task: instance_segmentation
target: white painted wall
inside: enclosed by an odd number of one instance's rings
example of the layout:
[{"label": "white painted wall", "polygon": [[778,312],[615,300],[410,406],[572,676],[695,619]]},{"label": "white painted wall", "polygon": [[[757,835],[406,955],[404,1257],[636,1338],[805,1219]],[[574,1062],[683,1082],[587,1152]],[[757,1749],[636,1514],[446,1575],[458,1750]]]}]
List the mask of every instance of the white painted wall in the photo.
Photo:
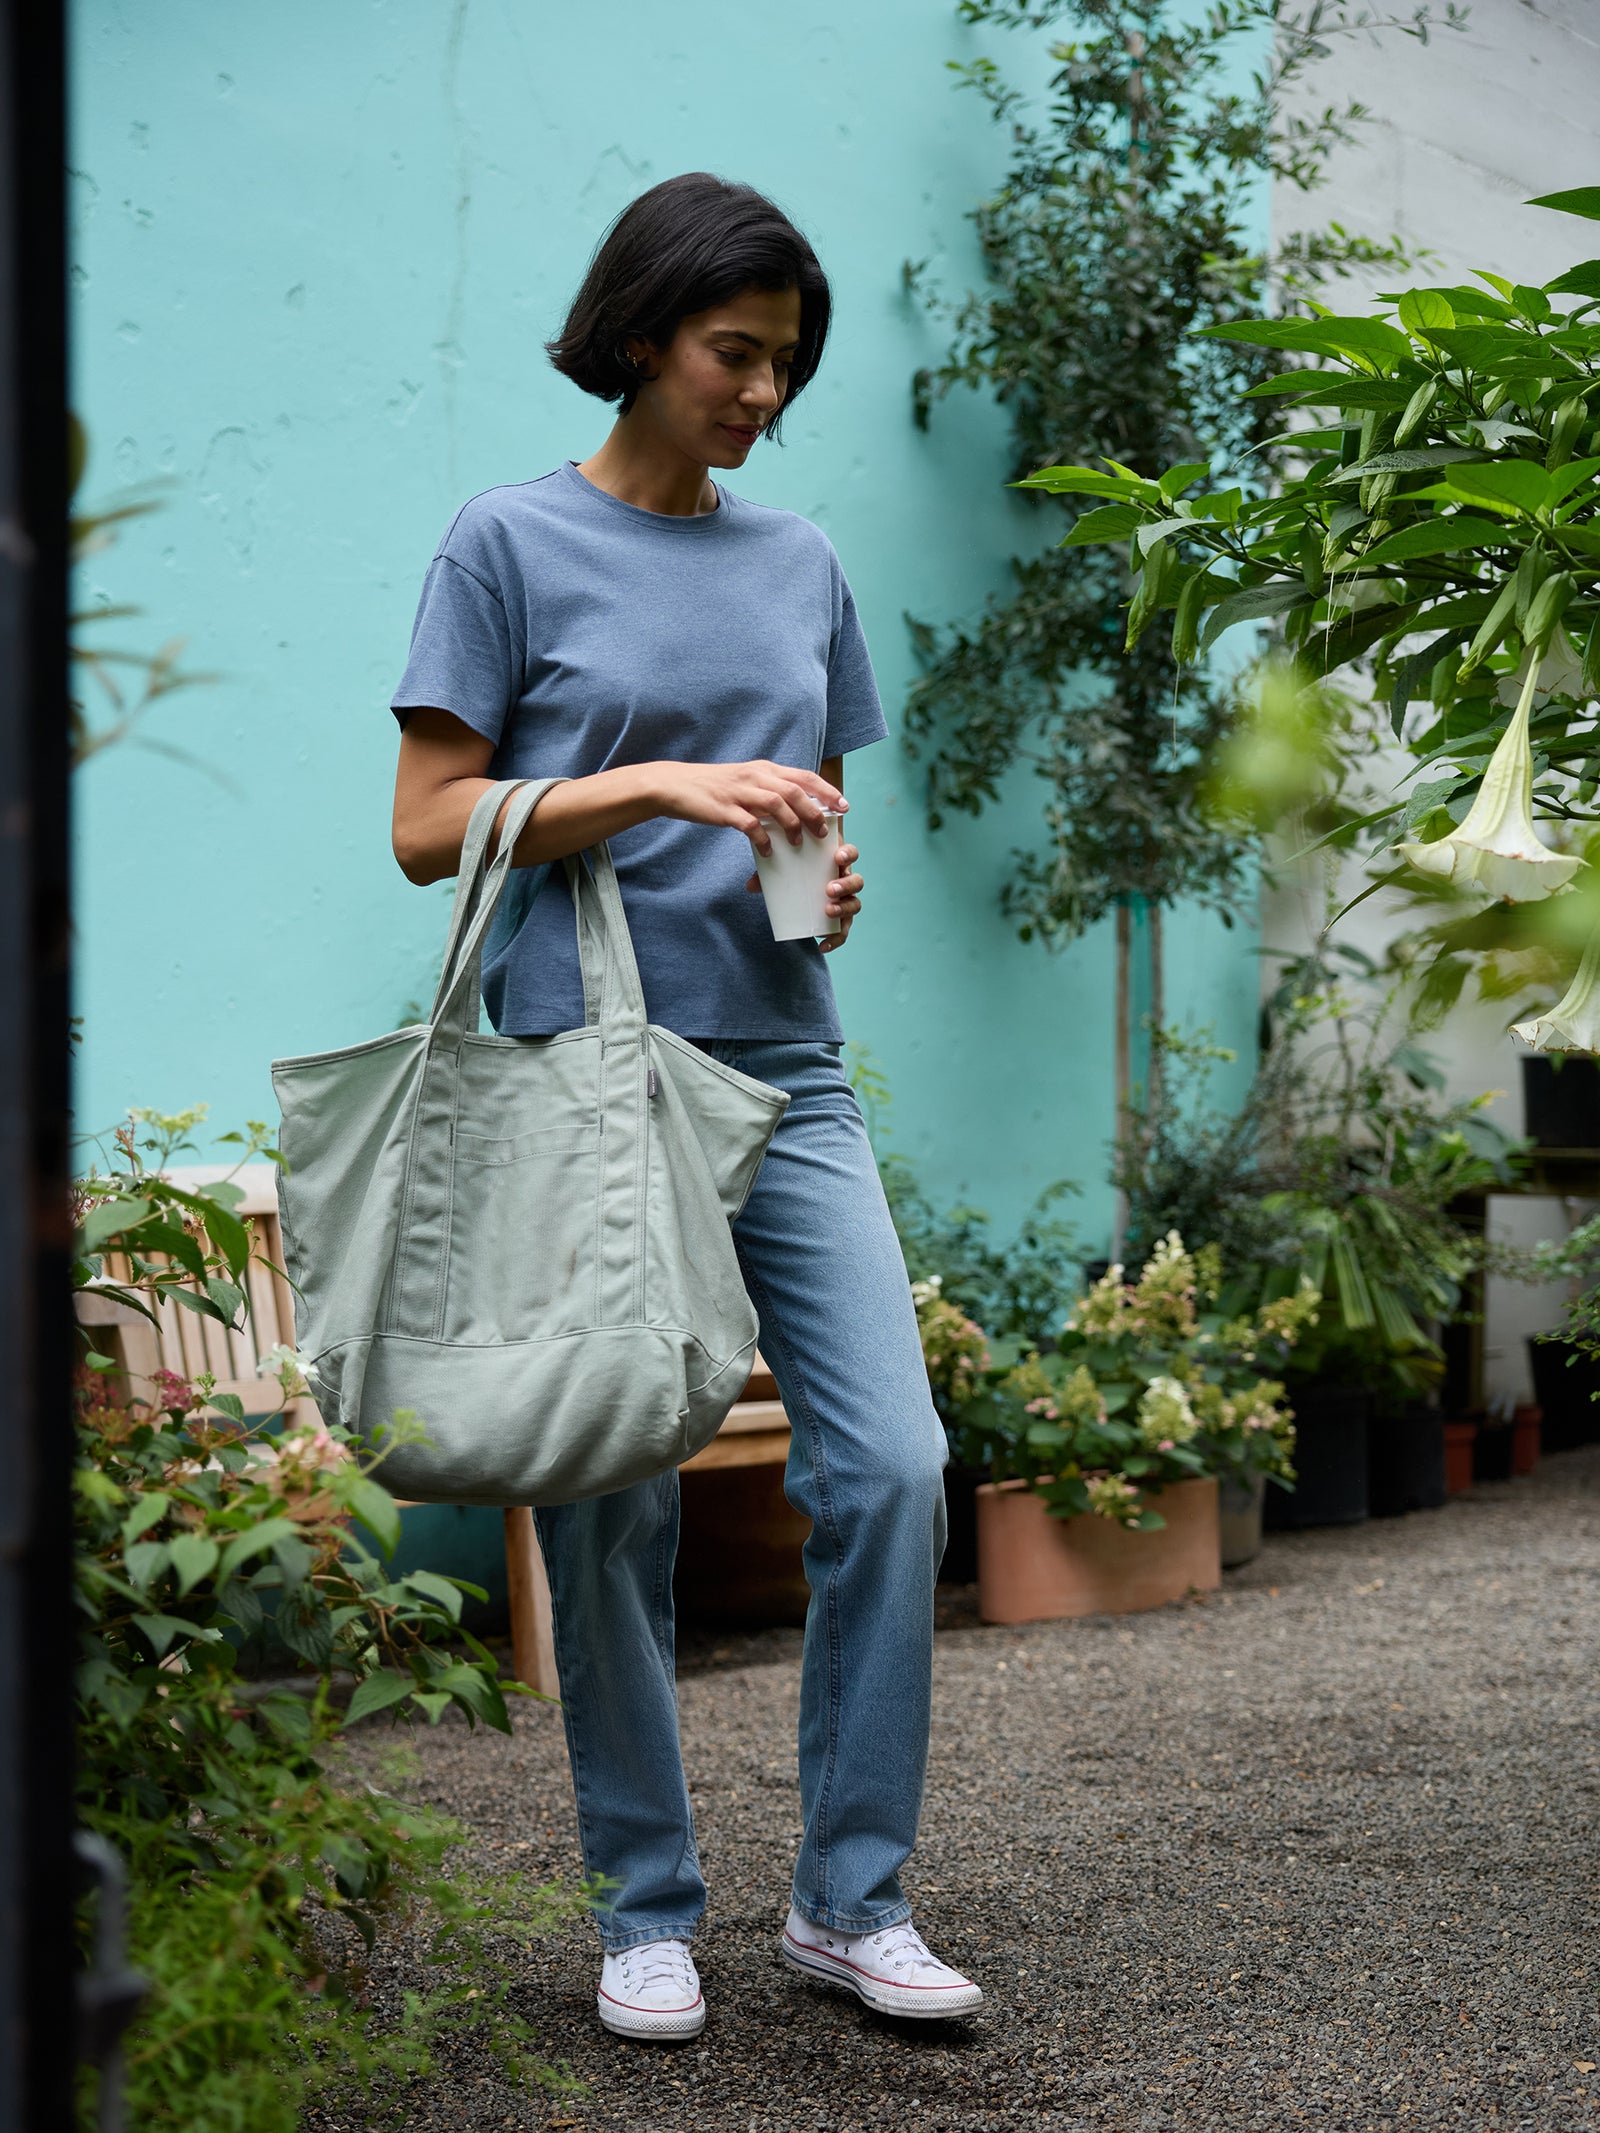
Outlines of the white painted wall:
[{"label": "white painted wall", "polygon": [[[1464,280],[1481,267],[1536,286],[1600,249],[1596,225],[1523,205],[1533,196],[1600,181],[1600,0],[1473,0],[1466,30],[1437,32],[1427,44],[1392,34],[1337,43],[1301,92],[1306,109],[1361,101],[1372,118],[1329,164],[1329,183],[1309,198],[1284,185],[1273,192],[1273,222],[1279,233],[1331,220],[1374,238],[1397,234],[1410,246],[1436,255],[1408,280]],[[1431,1040],[1456,1095],[1498,1091],[1490,1113],[1512,1132],[1522,1131],[1522,1099],[1515,1045],[1495,1012],[1468,1007]],[[1489,1286],[1485,1374],[1489,1396],[1531,1396],[1524,1337],[1559,1319],[1563,1293],[1494,1281]],[[1308,943],[1322,919],[1324,878],[1314,871],[1269,891],[1263,900],[1263,941],[1271,947]],[[1502,1198],[1491,1205],[1491,1234],[1523,1244],[1564,1234],[1586,1209],[1559,1201]],[[1343,937],[1373,949],[1396,922],[1376,898],[1342,925]],[[1391,273],[1339,283],[1328,300],[1355,312],[1379,289],[1396,286]]]}]

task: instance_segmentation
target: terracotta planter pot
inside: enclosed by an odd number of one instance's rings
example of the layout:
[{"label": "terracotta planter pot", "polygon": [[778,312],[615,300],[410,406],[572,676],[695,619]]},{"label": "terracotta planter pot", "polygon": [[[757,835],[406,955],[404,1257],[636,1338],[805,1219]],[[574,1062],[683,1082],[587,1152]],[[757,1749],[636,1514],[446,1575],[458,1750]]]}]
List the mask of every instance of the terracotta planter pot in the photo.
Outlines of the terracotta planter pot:
[{"label": "terracotta planter pot", "polygon": [[1474,1476],[1474,1451],[1478,1424],[1468,1421],[1448,1421],[1444,1425],[1447,1492],[1453,1494],[1465,1492],[1472,1487]]},{"label": "terracotta planter pot", "polygon": [[1512,1473],[1517,1476],[1531,1474],[1537,1466],[1541,1452],[1542,1410],[1536,1405],[1523,1404],[1515,1407],[1513,1422]]},{"label": "terracotta planter pot", "polygon": [[1158,1531],[1131,1531],[1095,1514],[1056,1520],[1026,1483],[985,1484],[977,1490],[979,1610],[985,1622],[1006,1623],[1142,1611],[1184,1598],[1189,1592],[1217,1590],[1221,1582],[1218,1492],[1214,1477],[1174,1484],[1152,1498],[1167,1524]]}]

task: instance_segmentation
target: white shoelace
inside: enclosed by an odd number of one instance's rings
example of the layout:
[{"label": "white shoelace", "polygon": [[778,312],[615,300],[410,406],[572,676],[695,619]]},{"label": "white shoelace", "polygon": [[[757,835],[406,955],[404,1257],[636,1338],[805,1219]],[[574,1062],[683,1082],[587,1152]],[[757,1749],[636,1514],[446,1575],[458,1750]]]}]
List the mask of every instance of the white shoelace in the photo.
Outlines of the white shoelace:
[{"label": "white shoelace", "polygon": [[630,1989],[646,1993],[658,1986],[668,1986],[691,1998],[698,1988],[687,1944],[674,1940],[663,1940],[623,1951],[621,1961],[624,1976]]},{"label": "white shoelace", "polygon": [[936,1959],[908,1921],[871,1936],[869,1944],[889,1968],[914,1970],[925,1967],[939,1972],[946,1967]]}]

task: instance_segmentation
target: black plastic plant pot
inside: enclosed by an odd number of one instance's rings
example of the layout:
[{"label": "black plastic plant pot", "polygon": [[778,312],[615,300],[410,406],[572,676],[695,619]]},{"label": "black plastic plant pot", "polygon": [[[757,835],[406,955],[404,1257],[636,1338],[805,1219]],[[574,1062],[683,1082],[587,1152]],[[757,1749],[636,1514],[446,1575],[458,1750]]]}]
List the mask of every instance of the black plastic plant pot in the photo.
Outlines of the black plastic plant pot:
[{"label": "black plastic plant pot", "polygon": [[1273,1531],[1359,1523],[1368,1517],[1368,1426],[1374,1400],[1365,1387],[1313,1381],[1290,1389],[1297,1436],[1294,1460],[1298,1479],[1291,1490],[1269,1485],[1264,1506],[1264,1524]]},{"label": "black plastic plant pot", "polygon": [[1543,1411],[1542,1451],[1548,1454],[1600,1441],[1600,1405],[1593,1396],[1600,1391],[1600,1359],[1574,1349],[1566,1342],[1530,1338],[1527,1345],[1537,1404]]},{"label": "black plastic plant pot", "polygon": [[1442,1506],[1446,1498],[1445,1449],[1442,1413],[1419,1405],[1396,1412],[1373,1414],[1368,1428],[1368,1505],[1372,1517],[1391,1517]]},{"label": "black plastic plant pot", "polygon": [[1561,1055],[1559,1061],[1543,1055],[1525,1054],[1521,1060],[1524,1096],[1524,1131],[1540,1148],[1600,1149],[1600,1062],[1586,1056]]},{"label": "black plastic plant pot", "polygon": [[1512,1478],[1513,1464],[1514,1429],[1510,1419],[1505,1420],[1481,1419],[1473,1450],[1473,1479],[1475,1483],[1508,1481]]}]

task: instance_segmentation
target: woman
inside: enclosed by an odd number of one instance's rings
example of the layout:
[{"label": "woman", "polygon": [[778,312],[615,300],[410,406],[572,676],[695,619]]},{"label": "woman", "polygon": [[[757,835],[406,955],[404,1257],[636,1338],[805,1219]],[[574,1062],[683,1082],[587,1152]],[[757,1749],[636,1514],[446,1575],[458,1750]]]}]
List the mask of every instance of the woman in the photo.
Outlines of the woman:
[{"label": "woman", "polygon": [[[799,1749],[804,1828],[781,1953],[808,1977],[848,1985],[879,2011],[944,2017],[978,2007],[982,1992],[928,1953],[897,1878],[916,1836],[928,1736],[933,1587],[943,1543],[943,1437],[929,1397],[906,1275],[857,1106],[840,1066],[841,1033],[824,955],[847,941],[863,887],[854,844],[838,843],[829,895],[839,930],[818,943],[772,941],[746,840],[770,852],[769,822],[795,846],[843,810],[842,757],[887,733],[852,597],[828,540],[804,519],[737,499],[709,471],[738,468],[815,374],[828,326],[829,287],[810,246],[774,205],[750,189],[693,173],[652,188],[624,212],[602,242],[550,357],[567,378],[621,410],[600,450],[534,481],[491,490],[463,507],[431,563],[394,709],[402,725],[393,846],[409,880],[429,884],[456,872],[469,813],[490,779],[561,775],[517,842],[515,875],[485,960],[484,998],[501,1033],[546,1036],[584,1021],[573,913],[559,859],[610,839],[651,1019],[792,1096],[733,1236],[793,1432],[785,1492],[811,1521]],[[706,2010],[688,1944],[705,1903],[676,1727],[671,1580],[679,1516],[675,1472],[602,1499],[538,1511],[585,1864],[617,1884],[601,1926],[600,2020],[621,2035],[674,2040],[699,2033]]]}]

